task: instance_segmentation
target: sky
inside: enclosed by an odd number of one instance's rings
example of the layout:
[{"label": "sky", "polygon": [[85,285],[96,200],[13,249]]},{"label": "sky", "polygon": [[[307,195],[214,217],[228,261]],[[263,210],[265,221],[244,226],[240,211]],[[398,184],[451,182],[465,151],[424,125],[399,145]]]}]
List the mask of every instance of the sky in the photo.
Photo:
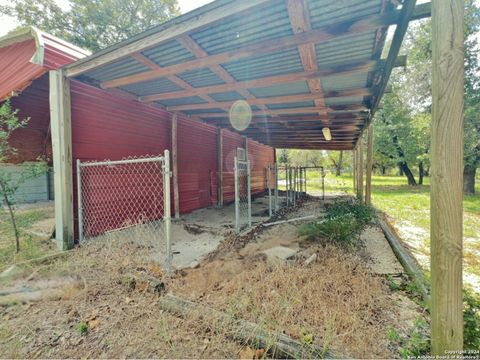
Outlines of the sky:
[{"label": "sky", "polygon": [[[214,0],[177,0],[182,14],[204,5],[213,1]],[[0,16],[0,37],[6,34],[18,25],[14,19],[10,17],[4,16]],[[68,7],[68,1],[64,0],[56,0],[56,1],[60,7],[64,8]],[[0,0],[0,5],[6,5],[11,2],[8,0]]]}]

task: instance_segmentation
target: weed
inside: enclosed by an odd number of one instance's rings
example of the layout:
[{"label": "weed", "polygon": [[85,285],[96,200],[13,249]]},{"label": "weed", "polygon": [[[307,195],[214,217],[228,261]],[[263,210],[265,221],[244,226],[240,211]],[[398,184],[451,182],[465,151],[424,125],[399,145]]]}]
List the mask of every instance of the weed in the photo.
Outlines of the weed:
[{"label": "weed", "polygon": [[428,334],[429,326],[423,319],[417,319],[413,328],[409,335],[405,337],[401,337],[399,333],[394,328],[389,328],[386,335],[387,339],[395,345],[398,349],[399,354],[403,358],[419,357],[428,354],[430,351],[430,339]]},{"label": "weed", "polygon": [[467,350],[475,350],[480,349],[480,295],[469,288],[464,288],[464,308],[463,312],[464,318],[464,348]]},{"label": "weed", "polygon": [[311,223],[306,224],[299,228],[300,234],[313,237],[317,237],[327,239],[335,243],[349,246],[355,244],[356,238],[367,224],[374,218],[375,214],[374,209],[366,205],[352,201],[340,201],[327,208],[324,218]]},{"label": "weed", "polygon": [[78,332],[81,336],[85,336],[88,332],[88,326],[85,322],[81,321],[77,326],[77,330]]}]

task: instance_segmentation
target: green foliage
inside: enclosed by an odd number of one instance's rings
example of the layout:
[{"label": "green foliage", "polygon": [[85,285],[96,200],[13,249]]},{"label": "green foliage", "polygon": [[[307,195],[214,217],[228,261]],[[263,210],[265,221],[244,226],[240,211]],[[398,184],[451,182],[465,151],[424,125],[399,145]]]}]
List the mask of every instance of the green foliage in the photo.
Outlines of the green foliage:
[{"label": "green foliage", "polygon": [[83,336],[87,335],[88,331],[88,326],[85,322],[81,321],[77,326],[77,330],[79,334],[79,335]]},{"label": "green foliage", "polygon": [[318,220],[301,226],[299,230],[301,235],[321,238],[326,239],[335,243],[350,246],[355,244],[356,238],[367,224],[375,217],[374,209],[364,204],[351,201],[340,201],[327,208],[324,218]]},{"label": "green foliage", "polygon": [[386,336],[389,341],[394,344],[402,358],[411,358],[429,354],[430,350],[429,325],[423,319],[417,319],[413,328],[407,336],[403,337],[393,328],[388,328]]},{"label": "green foliage", "polygon": [[463,310],[464,318],[464,348],[467,350],[476,350],[480,349],[480,294],[469,288],[464,288],[464,312]]},{"label": "green foliage", "polygon": [[55,0],[12,0],[9,5],[0,6],[0,13],[15,17],[22,26],[32,25],[84,48],[95,51],[131,37],[147,29],[160,24],[174,16],[178,15],[179,11],[176,0],[100,0],[96,1],[86,0],[68,0],[65,9],[61,8]]}]

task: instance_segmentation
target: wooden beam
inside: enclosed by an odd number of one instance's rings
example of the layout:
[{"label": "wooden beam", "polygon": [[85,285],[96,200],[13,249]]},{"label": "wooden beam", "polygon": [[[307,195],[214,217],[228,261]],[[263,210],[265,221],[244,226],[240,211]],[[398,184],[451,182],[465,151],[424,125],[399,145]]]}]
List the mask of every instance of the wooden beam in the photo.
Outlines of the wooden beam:
[{"label": "wooden beam", "polygon": [[[292,108],[282,109],[266,110],[252,111],[252,116],[270,116],[286,114],[302,114],[315,113],[324,110],[329,113],[344,114],[355,114],[362,111],[367,109],[366,106],[354,104],[355,105],[348,106],[348,109],[337,110],[332,108],[305,107],[303,108]],[[199,113],[195,115],[200,118],[228,118],[229,114],[225,113]]]},{"label": "wooden beam", "polygon": [[223,152],[223,129],[219,128],[217,130],[217,165],[218,169],[217,176],[217,185],[218,203],[218,207],[223,207],[223,161],[224,157]]},{"label": "wooden beam", "polygon": [[364,186],[363,177],[364,173],[363,152],[363,139],[360,137],[358,141],[358,159],[357,164],[358,168],[357,173],[358,178],[357,191],[357,197],[359,201],[363,202],[364,191],[363,186]]},{"label": "wooden beam", "polygon": [[[202,48],[188,35],[184,35],[177,40],[185,47],[185,48],[191,52],[198,58],[203,58],[208,57],[208,53]],[[236,82],[236,80],[220,65],[213,65],[208,68],[227,84],[232,84]],[[247,89],[238,90],[241,95],[247,99],[253,99],[255,98]],[[265,106],[261,106],[262,110],[267,108]]]},{"label": "wooden beam", "polygon": [[[140,97],[139,100],[143,102],[151,102],[185,97],[198,96],[204,94],[208,94],[232,91],[238,91],[244,89],[259,88],[281,84],[298,81],[307,80],[319,77],[342,76],[346,76],[360,74],[381,69],[384,65],[384,61],[367,61],[359,64],[336,66],[321,69],[311,72],[301,72],[267,77],[251,80],[241,81],[231,84],[227,84],[215,85],[191,89],[192,90],[177,91],[166,93],[154,94]],[[335,96],[336,92],[329,92],[324,94],[327,97]]]},{"label": "wooden beam", "polygon": [[55,211],[55,235],[58,246],[60,250],[67,250],[73,248],[74,242],[74,221],[73,198],[72,149],[71,122],[70,82],[64,75],[63,71],[59,70],[52,70],[49,74],[49,86],[50,120],[52,144],[54,175]]},{"label": "wooden beam", "polygon": [[[303,33],[311,30],[311,26],[309,16],[309,12],[307,4],[305,0],[286,0],[286,3],[292,28],[294,34]],[[315,45],[312,41],[312,43],[304,44],[299,46],[298,50],[303,67],[305,71],[317,71],[318,69]],[[323,98],[323,92],[320,78],[307,80],[307,83],[312,94],[319,95],[315,102],[316,107],[325,107],[325,101]],[[329,122],[325,120],[325,125],[329,125]]]},{"label": "wooden beam", "polygon": [[174,204],[175,220],[180,218],[179,198],[178,175],[178,141],[177,143],[178,135],[178,123],[177,114],[173,112],[172,119],[172,126],[171,128],[172,132],[171,136],[172,136],[172,165],[173,180],[174,200]]},{"label": "wooden beam", "polygon": [[217,6],[207,11],[201,12],[194,17],[190,16],[185,16],[179,17],[168,22],[164,25],[160,25],[151,29],[132,38],[115,45],[86,58],[66,66],[66,75],[69,77],[77,76],[86,72],[120,59],[129,55],[168,41],[183,35],[200,29],[232,16],[236,16],[259,5],[266,3],[271,0],[251,0],[247,1],[230,2],[225,6]]},{"label": "wooden beam", "polygon": [[277,39],[264,41],[233,50],[173,65],[157,70],[152,70],[107,81],[100,85],[104,88],[112,88],[154,79],[213,65],[218,65],[233,59],[238,60],[244,58],[263,55],[300,46],[301,45],[313,43],[318,44],[332,40],[373,31],[379,28],[395,24],[400,20],[400,14],[397,10],[383,14],[376,14],[362,17],[353,22],[350,20],[308,31]]},{"label": "wooden beam", "polygon": [[432,6],[432,119],[431,132],[431,284],[432,288],[431,321],[432,356],[449,356],[451,350],[455,354],[462,354],[463,344],[462,257],[463,223],[462,191],[463,179],[463,132],[464,60],[464,0],[435,0]]},{"label": "wooden beam", "polygon": [[[157,70],[162,68],[159,65],[155,63],[142,54],[138,52],[130,55],[135,59],[152,70]],[[170,81],[174,83],[179,86],[185,90],[190,90],[194,88],[182,79],[175,75],[171,75],[166,77]],[[215,100],[211,98],[206,94],[199,95],[199,97],[208,102],[214,102]],[[222,109],[225,107],[221,107]]]},{"label": "wooden beam", "polygon": [[357,170],[357,148],[355,147],[352,151],[352,168],[353,186],[353,191],[355,195],[357,192],[357,174],[356,176]]},{"label": "wooden beam", "polygon": [[365,202],[367,205],[371,205],[371,190],[372,180],[373,158],[373,123],[371,123],[368,129],[367,152],[366,176]]},{"label": "wooden beam", "polygon": [[[319,94],[301,94],[263,98],[255,98],[247,100],[248,104],[253,105],[281,104],[294,102],[313,101],[319,98]],[[191,104],[167,107],[168,110],[173,111],[200,110],[226,107],[230,108],[236,101],[228,101],[218,102],[214,101],[214,102],[199,104]],[[365,88],[359,88],[361,89],[345,90],[336,92],[336,94],[323,100],[330,100],[335,99],[338,105],[343,105],[338,100],[344,97],[344,98],[348,99],[355,96],[367,96],[371,95],[371,89]]]}]

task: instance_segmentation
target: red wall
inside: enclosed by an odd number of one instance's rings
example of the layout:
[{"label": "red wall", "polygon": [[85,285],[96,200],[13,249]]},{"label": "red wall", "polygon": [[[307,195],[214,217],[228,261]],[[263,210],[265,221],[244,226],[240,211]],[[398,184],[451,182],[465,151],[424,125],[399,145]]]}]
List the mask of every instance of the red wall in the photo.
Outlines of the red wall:
[{"label": "red wall", "polygon": [[[116,160],[131,156],[161,155],[165,149],[171,150],[171,114],[164,110],[72,80],[71,87],[72,121],[72,147],[74,166],[74,194],[75,218],[77,218],[76,160],[88,161],[109,159]],[[180,212],[185,213],[217,203],[217,128],[213,126],[189,119],[179,114],[178,121],[177,136]],[[232,202],[234,197],[233,165],[237,147],[244,147],[244,137],[224,129],[223,134],[224,203]],[[249,139],[249,156],[252,166],[252,193],[262,192],[265,188],[265,166],[273,161],[274,150]],[[106,206],[104,198],[98,200],[98,218],[105,211],[101,208]],[[108,204],[109,209],[121,209],[120,204]],[[121,223],[123,219],[116,219],[116,223]],[[156,210],[152,208],[152,214],[157,214]],[[118,214],[129,213],[118,210]]]},{"label": "red wall", "polygon": [[183,213],[215,204],[217,200],[216,176],[217,166],[217,128],[213,126],[205,124],[183,117],[178,117],[177,139],[178,159],[177,157],[178,171],[180,212]]},{"label": "red wall", "polygon": [[49,88],[48,73],[35,80],[19,95],[10,99],[12,108],[20,110],[18,114],[19,118],[30,118],[26,127],[15,130],[12,134],[10,144],[17,149],[17,154],[8,162],[19,163],[26,161],[34,161],[41,156],[51,159],[51,141],[49,127],[50,121],[49,98]]}]

